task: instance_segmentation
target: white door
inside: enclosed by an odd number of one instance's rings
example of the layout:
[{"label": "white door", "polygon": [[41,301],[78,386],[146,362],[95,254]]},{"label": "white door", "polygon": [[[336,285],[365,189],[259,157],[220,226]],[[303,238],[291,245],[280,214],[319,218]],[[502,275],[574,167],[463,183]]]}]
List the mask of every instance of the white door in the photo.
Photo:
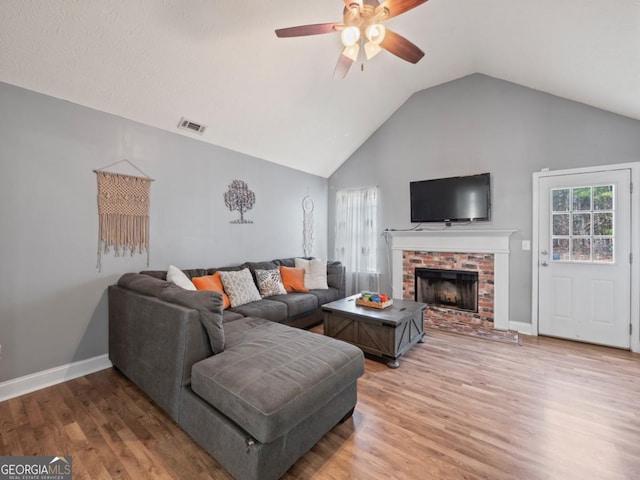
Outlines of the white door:
[{"label": "white door", "polygon": [[539,177],[538,274],[539,287],[538,326],[540,334],[623,348],[630,348],[631,300],[630,294],[631,280],[631,227],[631,173],[629,169]]}]

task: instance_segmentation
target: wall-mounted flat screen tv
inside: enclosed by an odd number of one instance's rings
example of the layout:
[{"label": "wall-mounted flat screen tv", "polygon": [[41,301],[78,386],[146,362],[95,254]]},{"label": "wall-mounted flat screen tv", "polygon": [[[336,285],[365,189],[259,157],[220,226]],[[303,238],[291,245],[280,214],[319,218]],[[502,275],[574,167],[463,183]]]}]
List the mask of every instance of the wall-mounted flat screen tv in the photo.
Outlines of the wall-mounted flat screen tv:
[{"label": "wall-mounted flat screen tv", "polygon": [[411,222],[415,223],[438,222],[453,222],[486,221],[490,220],[491,201],[490,184],[490,173],[484,173],[475,175],[444,178],[410,182],[410,196]]}]

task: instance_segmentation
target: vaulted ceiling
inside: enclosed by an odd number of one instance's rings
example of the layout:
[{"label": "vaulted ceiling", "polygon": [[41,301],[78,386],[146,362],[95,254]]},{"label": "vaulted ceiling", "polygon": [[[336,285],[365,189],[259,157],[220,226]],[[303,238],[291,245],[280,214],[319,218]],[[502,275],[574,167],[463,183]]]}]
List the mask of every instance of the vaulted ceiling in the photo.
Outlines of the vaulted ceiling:
[{"label": "vaulted ceiling", "polygon": [[[339,34],[280,39],[273,32],[277,28],[342,20],[343,0],[296,1],[292,0],[106,0],[1,0],[0,5],[0,81],[22,87],[321,176],[328,176],[346,159],[415,92],[477,72],[516,83],[640,120],[640,0],[432,0],[387,22],[387,27],[411,40],[427,54],[417,65],[408,64],[387,52],[354,64],[344,81],[331,78],[341,47]],[[203,136],[175,128],[182,116],[208,126]]]}]

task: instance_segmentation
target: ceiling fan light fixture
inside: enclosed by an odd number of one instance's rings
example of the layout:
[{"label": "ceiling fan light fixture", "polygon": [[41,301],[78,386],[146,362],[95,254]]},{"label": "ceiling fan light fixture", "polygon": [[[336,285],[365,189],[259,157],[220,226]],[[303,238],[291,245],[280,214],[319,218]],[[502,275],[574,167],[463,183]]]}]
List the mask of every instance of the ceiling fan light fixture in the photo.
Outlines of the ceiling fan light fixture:
[{"label": "ceiling fan light fixture", "polygon": [[[407,62],[414,64],[424,57],[424,52],[406,38],[383,26],[382,22],[405,13],[427,2],[429,0],[343,0],[342,22],[314,24],[277,29],[275,32],[278,38],[295,37],[340,32],[343,49],[334,70],[334,78],[344,78],[352,65],[357,60],[361,46],[368,60],[384,50]],[[361,69],[365,68],[363,62]]]},{"label": "ceiling fan light fixture", "polygon": [[382,51],[382,49],[379,44],[372,41],[368,41],[364,46],[366,58],[369,60]]},{"label": "ceiling fan light fixture", "polygon": [[355,62],[357,58],[359,51],[360,46],[357,42],[356,44],[349,46],[345,47],[344,52],[343,50],[343,55]]},{"label": "ceiling fan light fixture", "polygon": [[346,47],[351,47],[357,44],[360,37],[360,30],[354,26],[350,26],[343,29],[341,35],[341,40],[342,44]]},{"label": "ceiling fan light fixture", "polygon": [[375,23],[368,26],[365,31],[365,35],[367,39],[371,42],[379,45],[384,39],[386,30],[383,24]]}]

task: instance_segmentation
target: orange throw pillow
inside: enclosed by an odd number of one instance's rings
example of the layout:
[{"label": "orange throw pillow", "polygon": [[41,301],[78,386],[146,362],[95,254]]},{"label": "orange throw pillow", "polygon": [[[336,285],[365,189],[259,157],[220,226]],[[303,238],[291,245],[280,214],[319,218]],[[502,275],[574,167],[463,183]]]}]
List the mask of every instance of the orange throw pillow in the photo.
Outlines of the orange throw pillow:
[{"label": "orange throw pillow", "polygon": [[222,283],[219,272],[216,272],[212,275],[192,278],[191,281],[195,286],[197,290],[205,290],[214,291],[222,294],[223,300],[223,309],[226,309],[230,307],[230,300],[228,296],[224,291]]},{"label": "orange throw pillow", "polygon": [[304,282],[304,269],[300,268],[300,269],[289,267],[281,266],[279,267],[283,285],[284,285],[286,292],[308,292],[309,290],[305,287]]}]

